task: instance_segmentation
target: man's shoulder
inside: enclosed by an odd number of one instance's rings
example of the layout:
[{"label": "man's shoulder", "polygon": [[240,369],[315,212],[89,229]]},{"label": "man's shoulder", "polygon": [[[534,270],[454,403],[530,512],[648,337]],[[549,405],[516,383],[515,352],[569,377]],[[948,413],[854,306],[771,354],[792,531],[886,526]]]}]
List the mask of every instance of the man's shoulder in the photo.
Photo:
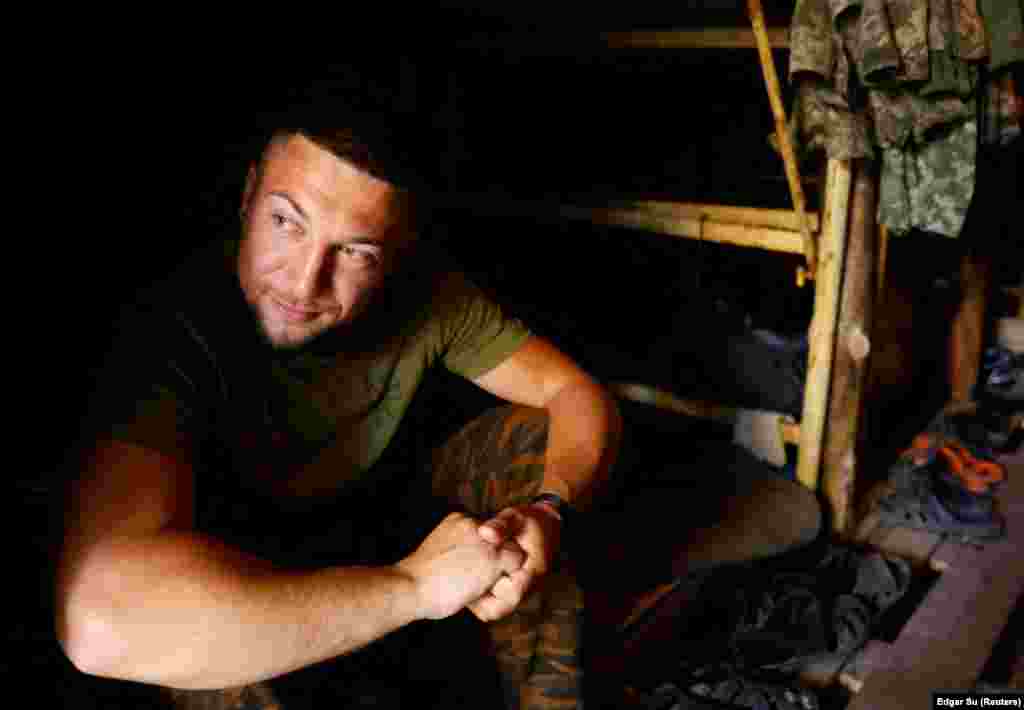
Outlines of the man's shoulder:
[{"label": "man's shoulder", "polygon": [[140,351],[150,350],[165,351],[169,355],[182,349],[208,348],[209,344],[227,335],[228,331],[235,330],[244,322],[244,303],[241,292],[228,267],[224,244],[211,242],[193,251],[160,278],[154,280],[125,301],[115,315],[112,337],[116,347]]}]

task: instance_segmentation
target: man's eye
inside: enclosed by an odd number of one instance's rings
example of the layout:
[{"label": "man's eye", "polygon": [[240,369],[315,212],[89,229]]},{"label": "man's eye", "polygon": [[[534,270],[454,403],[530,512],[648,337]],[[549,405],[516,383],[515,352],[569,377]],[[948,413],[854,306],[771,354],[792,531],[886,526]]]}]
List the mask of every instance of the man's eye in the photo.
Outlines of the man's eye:
[{"label": "man's eye", "polygon": [[362,249],[346,245],[339,249],[344,256],[353,263],[364,268],[370,268],[375,267],[378,263],[378,256],[371,251]]},{"label": "man's eye", "polygon": [[275,228],[294,228],[294,222],[286,216],[279,213],[271,213],[271,219],[272,223]]}]

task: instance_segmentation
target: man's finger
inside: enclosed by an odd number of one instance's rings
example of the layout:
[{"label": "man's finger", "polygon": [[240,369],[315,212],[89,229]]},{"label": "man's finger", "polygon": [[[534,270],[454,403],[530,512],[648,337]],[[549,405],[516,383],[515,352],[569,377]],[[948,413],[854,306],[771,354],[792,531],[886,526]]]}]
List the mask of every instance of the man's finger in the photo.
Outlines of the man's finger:
[{"label": "man's finger", "polygon": [[489,593],[483,596],[474,602],[470,603],[467,607],[476,617],[482,621],[487,622],[495,621],[509,614],[515,606]]},{"label": "man's finger", "polygon": [[507,508],[479,526],[478,531],[484,540],[493,544],[499,544],[510,537],[516,535],[522,524],[521,517],[518,511],[513,508]]},{"label": "man's finger", "polygon": [[467,605],[468,609],[482,621],[490,622],[502,618],[515,610],[522,602],[528,592],[534,576],[525,570],[521,569],[508,575],[503,575],[495,584],[490,591],[479,599]]},{"label": "man's finger", "polygon": [[517,607],[525,597],[534,577],[530,572],[521,569],[499,579],[491,589],[491,593],[499,599],[512,604],[513,607]]},{"label": "man's finger", "polygon": [[490,590],[489,595],[496,598],[510,609],[514,609],[521,603],[534,576],[525,570],[519,570],[508,575],[504,575],[498,579]]},{"label": "man's finger", "polygon": [[502,545],[498,553],[498,564],[500,569],[504,572],[510,574],[517,572],[522,568],[526,560],[526,554],[516,542],[512,541],[508,541]]}]

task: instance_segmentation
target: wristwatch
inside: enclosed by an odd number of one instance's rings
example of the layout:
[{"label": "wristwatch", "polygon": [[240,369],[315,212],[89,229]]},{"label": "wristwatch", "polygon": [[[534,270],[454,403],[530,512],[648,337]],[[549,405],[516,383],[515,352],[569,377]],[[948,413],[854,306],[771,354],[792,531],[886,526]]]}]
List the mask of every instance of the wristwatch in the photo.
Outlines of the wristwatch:
[{"label": "wristwatch", "polygon": [[540,503],[546,503],[554,508],[561,521],[564,526],[573,513],[571,506],[563,499],[558,494],[547,492],[534,496],[531,500],[531,504]]}]

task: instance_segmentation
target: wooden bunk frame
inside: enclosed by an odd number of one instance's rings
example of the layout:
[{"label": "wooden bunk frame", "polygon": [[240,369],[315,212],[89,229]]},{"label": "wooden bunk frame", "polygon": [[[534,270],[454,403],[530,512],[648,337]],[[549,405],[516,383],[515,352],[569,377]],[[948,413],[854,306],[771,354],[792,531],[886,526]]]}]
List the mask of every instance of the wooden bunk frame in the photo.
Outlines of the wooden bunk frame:
[{"label": "wooden bunk frame", "polygon": [[[653,231],[672,236],[803,255],[807,266],[796,275],[798,284],[814,280],[814,311],[809,331],[809,356],[801,421],[782,425],[784,440],[798,444],[797,479],[808,488],[822,490],[830,506],[832,531],[842,535],[850,530],[858,451],[858,431],[870,345],[871,304],[884,286],[879,269],[884,269],[885,234],[876,239],[876,183],[867,163],[828,160],[820,215],[807,212],[795,151],[790,141],[772,49],[788,46],[788,28],[766,28],[760,0],[746,0],[751,29],[731,28],[603,33],[603,45],[615,49],[646,48],[673,50],[720,48],[757,50],[776,127],[774,139],[782,155],[793,209],[775,209],[667,202],[636,202],[603,209],[562,206],[559,217]],[[695,416],[729,420],[736,410],[711,403],[689,401],[639,383],[610,383],[620,395]],[[479,46],[474,38],[466,46]],[[532,211],[522,205],[517,211]]]}]

